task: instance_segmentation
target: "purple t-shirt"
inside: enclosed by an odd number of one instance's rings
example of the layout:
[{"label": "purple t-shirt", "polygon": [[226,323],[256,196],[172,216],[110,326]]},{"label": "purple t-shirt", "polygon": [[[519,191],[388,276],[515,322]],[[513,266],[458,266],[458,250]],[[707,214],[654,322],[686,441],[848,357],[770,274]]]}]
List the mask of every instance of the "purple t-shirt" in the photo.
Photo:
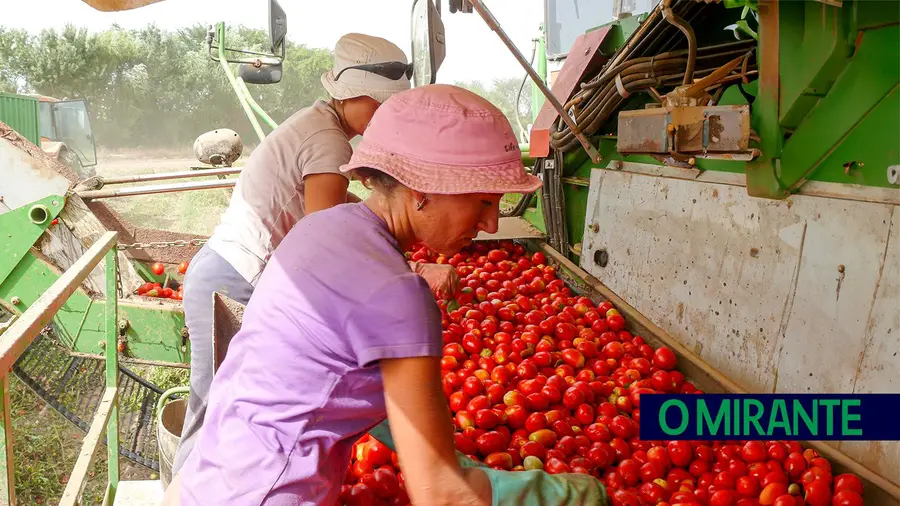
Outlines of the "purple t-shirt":
[{"label": "purple t-shirt", "polygon": [[386,417],[379,359],[442,355],[440,312],[424,279],[412,272],[384,222],[362,203],[342,205],[312,214],[298,223],[279,245],[265,269],[244,314],[242,327],[229,345],[227,356],[212,383],[208,410],[195,447],[183,468],[181,501],[185,505],[333,505],[337,500],[354,441]]}]

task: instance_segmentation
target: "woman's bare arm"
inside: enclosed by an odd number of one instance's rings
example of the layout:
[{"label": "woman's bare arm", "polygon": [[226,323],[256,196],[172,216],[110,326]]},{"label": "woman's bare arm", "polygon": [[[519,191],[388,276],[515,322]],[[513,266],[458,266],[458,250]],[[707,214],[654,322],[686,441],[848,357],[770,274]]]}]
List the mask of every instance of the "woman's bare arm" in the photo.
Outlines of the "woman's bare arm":
[{"label": "woman's bare arm", "polygon": [[347,190],[349,183],[344,175],[328,173],[307,175],[304,179],[304,188],[305,214],[308,215],[318,211],[330,208],[347,202]]},{"label": "woman's bare arm", "polygon": [[388,359],[380,361],[385,393],[387,413],[405,481],[407,491],[414,505],[428,505],[491,506],[491,483],[486,474],[476,468],[461,468],[456,459],[451,416],[440,383],[440,359],[436,357]]}]

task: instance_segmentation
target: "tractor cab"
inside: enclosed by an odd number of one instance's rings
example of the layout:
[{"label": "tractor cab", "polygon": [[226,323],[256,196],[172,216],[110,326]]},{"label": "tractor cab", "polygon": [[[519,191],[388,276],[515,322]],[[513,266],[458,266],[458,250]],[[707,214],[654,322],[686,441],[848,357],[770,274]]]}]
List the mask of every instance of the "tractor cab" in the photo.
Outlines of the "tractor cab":
[{"label": "tractor cab", "polygon": [[59,100],[51,97],[37,95],[39,106],[39,129],[42,149],[67,165],[82,179],[95,175],[92,167],[97,164],[96,148],[91,126],[86,99]]}]

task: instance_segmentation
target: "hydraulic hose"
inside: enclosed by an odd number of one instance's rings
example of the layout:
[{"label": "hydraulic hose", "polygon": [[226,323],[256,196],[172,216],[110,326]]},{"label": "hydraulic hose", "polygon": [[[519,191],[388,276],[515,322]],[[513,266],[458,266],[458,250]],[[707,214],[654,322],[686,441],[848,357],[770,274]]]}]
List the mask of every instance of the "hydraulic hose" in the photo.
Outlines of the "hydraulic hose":
[{"label": "hydraulic hose", "polygon": [[688,41],[688,60],[685,69],[684,79],[682,84],[687,85],[691,83],[693,75],[696,58],[697,48],[697,44],[696,37],[690,25],[686,23],[683,19],[673,12],[671,8],[667,6],[663,9],[664,17],[669,23],[676,27],[684,34]]}]

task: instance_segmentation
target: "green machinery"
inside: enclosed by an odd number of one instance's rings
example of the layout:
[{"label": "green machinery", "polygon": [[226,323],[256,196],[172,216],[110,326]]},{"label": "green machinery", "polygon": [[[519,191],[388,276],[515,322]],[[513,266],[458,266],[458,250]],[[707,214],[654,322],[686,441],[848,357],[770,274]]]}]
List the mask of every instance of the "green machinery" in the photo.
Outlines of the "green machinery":
[{"label": "green machinery", "polygon": [[[612,13],[595,6],[576,12],[571,2],[545,0],[545,18],[533,66],[513,46],[482,0],[449,0],[450,12],[477,13],[507,44],[533,80],[534,111],[527,154],[545,185],[537,194],[523,197],[505,220],[520,224],[569,274],[638,314],[645,331],[672,344],[691,366],[714,371],[720,388],[732,391],[785,392],[895,392],[900,371],[900,315],[895,311],[900,303],[900,97],[900,3],[871,1],[675,0],[647,3],[637,15],[627,12],[631,2],[616,0]],[[99,201],[109,191],[81,188],[50,169],[34,146],[0,126],[0,303],[16,315],[30,308],[74,261],[107,230],[119,231],[118,307],[119,390],[138,392],[120,410],[120,453],[151,468],[156,464],[149,419],[160,391],[127,368],[130,362],[170,365],[189,364],[189,346],[179,302],[135,296],[133,290],[152,275],[145,266],[153,260],[173,264],[188,259],[205,238],[137,229],[125,223]],[[101,357],[107,350],[105,284],[99,271],[90,275],[52,320],[58,339],[38,338],[18,361],[15,371],[34,380],[29,385],[51,399],[65,377],[103,386]],[[275,2],[270,9],[271,51],[237,59],[227,57],[222,23],[210,30],[210,54],[222,64],[258,136],[265,136],[257,117],[273,129],[275,125],[244,86],[279,82],[285,20]],[[842,467],[859,473],[886,497],[900,498],[897,442],[820,445]],[[439,6],[428,0],[413,1],[413,56],[416,85],[432,83],[442,61],[444,35]],[[144,187],[143,192],[190,190],[233,185],[229,180]],[[54,407],[73,419],[88,420],[97,403],[63,402]],[[85,0],[103,10],[122,8],[113,0]],[[14,169],[27,176],[10,183]],[[237,77],[227,63],[241,63]],[[214,169],[221,176],[240,169]]]},{"label": "green machinery", "polygon": [[80,178],[84,179],[95,175],[93,167],[97,164],[96,148],[91,127],[87,101],[83,99],[60,100],[50,97],[38,95],[20,95],[0,93],[0,120],[14,129],[34,144],[41,147],[47,154],[68,166]]}]

